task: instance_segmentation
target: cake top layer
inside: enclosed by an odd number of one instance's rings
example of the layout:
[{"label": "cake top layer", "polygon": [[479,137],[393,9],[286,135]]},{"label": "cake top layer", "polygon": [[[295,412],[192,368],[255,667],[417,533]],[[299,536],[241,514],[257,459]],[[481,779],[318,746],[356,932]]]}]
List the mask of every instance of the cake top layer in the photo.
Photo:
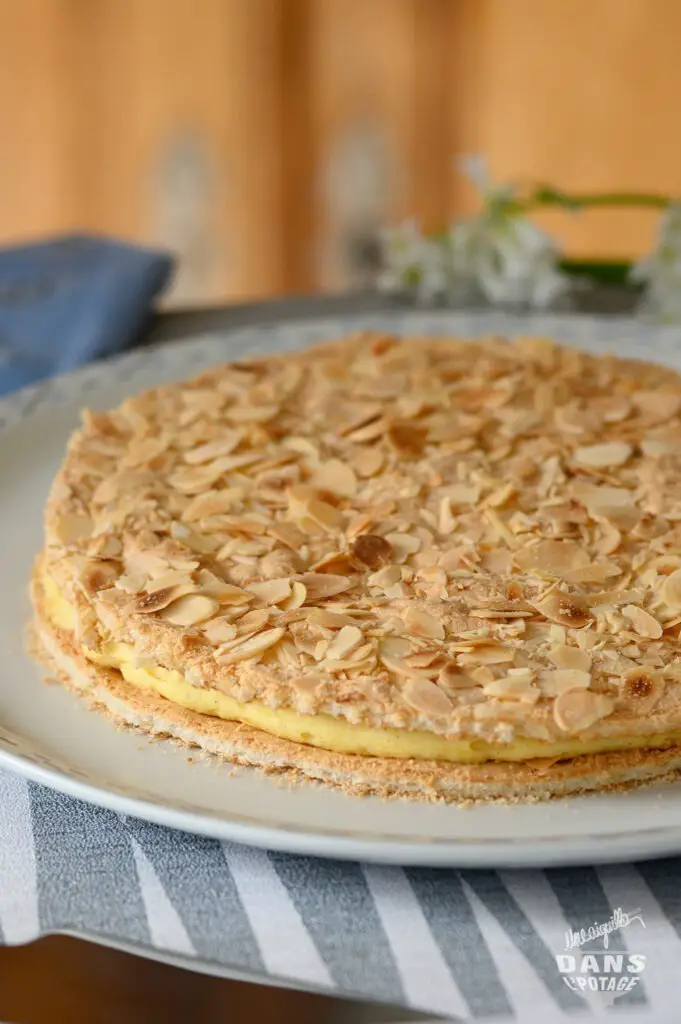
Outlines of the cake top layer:
[{"label": "cake top layer", "polygon": [[179,670],[195,685],[218,687],[239,699],[335,715],[355,722],[511,742],[516,734],[538,738],[641,733],[680,725],[678,637],[681,620],[681,377],[666,368],[586,353],[539,338],[459,340],[361,334],[303,352],[217,367],[188,382],[168,385],[130,399],[110,413],[86,411],[51,493],[46,514],[46,569],[77,609],[77,638],[92,647],[110,639],[134,643],[141,660]]}]

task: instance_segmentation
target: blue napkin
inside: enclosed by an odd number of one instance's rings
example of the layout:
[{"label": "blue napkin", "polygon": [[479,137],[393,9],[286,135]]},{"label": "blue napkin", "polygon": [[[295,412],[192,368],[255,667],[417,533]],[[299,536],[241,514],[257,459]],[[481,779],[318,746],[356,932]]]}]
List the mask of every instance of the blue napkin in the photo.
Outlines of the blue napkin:
[{"label": "blue napkin", "polygon": [[174,263],[168,254],[89,236],[71,236],[43,243],[10,248],[0,251],[0,394],[124,349],[135,341],[149,314],[154,300],[169,281]]}]

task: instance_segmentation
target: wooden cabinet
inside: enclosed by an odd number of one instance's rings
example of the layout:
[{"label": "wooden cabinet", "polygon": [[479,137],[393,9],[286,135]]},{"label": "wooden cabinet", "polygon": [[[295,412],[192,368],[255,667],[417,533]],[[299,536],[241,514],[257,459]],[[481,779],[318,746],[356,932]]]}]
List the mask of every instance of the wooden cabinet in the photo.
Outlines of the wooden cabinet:
[{"label": "wooden cabinet", "polygon": [[[362,275],[355,256],[380,223],[413,214],[435,228],[474,203],[469,187],[455,174],[454,157],[462,152],[483,152],[496,178],[543,178],[572,189],[645,188],[681,193],[681,141],[674,99],[681,77],[677,51],[681,28],[681,5],[675,0],[371,0],[20,0],[0,0],[0,242],[81,228],[172,247],[183,257],[174,301],[193,302],[344,286]],[[654,221],[645,212],[588,214],[574,220],[557,212],[543,218],[576,253],[636,255],[648,244]]]}]

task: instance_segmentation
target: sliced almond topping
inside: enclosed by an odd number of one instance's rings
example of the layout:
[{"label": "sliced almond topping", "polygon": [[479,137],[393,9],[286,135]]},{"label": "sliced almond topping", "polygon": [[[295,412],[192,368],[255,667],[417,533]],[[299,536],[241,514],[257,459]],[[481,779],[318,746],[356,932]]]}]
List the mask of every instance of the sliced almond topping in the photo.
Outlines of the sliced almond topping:
[{"label": "sliced almond topping", "polygon": [[376,448],[366,448],[354,455],[352,461],[352,466],[355,472],[360,478],[365,479],[372,477],[378,474],[383,466],[384,460],[383,452]]},{"label": "sliced almond topping", "polygon": [[249,584],[244,588],[265,605],[277,605],[287,600],[292,594],[292,584],[290,578],[280,578]]},{"label": "sliced almond topping", "polygon": [[387,439],[392,448],[399,454],[414,457],[421,455],[426,442],[427,429],[409,423],[394,423],[387,428],[386,435]]},{"label": "sliced almond topping", "polygon": [[92,535],[93,529],[93,524],[91,519],[87,516],[75,515],[60,515],[54,525],[54,535],[58,542],[66,546],[74,545],[86,540]]},{"label": "sliced almond topping", "polygon": [[144,589],[150,594],[162,590],[176,586],[189,584],[194,589],[192,581],[185,572],[179,570],[171,569],[154,578],[147,581]]},{"label": "sliced almond topping", "polygon": [[569,690],[578,689],[588,689],[591,683],[591,675],[589,671],[576,668],[560,668],[542,673],[541,684],[543,692],[551,696],[557,696]]},{"label": "sliced almond topping", "polygon": [[574,457],[578,464],[592,468],[607,468],[619,466],[625,463],[633,451],[629,444],[622,442],[610,442],[580,447],[575,450]]},{"label": "sliced almond topping", "polygon": [[388,540],[383,537],[372,534],[362,534],[352,544],[350,549],[354,557],[368,568],[376,570],[390,562],[392,555],[392,548]]},{"label": "sliced almond topping", "polygon": [[588,651],[583,650],[577,647],[571,647],[561,643],[556,643],[548,650],[548,655],[550,659],[558,669],[574,669],[589,673],[591,669],[591,656]]},{"label": "sliced almond topping", "polygon": [[410,606],[406,610],[403,616],[405,624],[413,635],[425,637],[431,639],[444,639],[445,635],[445,630],[442,622],[434,616],[423,610]]},{"label": "sliced almond topping", "polygon": [[667,576],[662,587],[661,595],[666,604],[675,609],[681,609],[681,567]]},{"label": "sliced almond topping", "polygon": [[137,613],[144,614],[154,613],[168,607],[171,603],[195,590],[194,584],[190,583],[180,586],[172,586],[149,593],[144,593],[137,596],[134,606],[134,609]]},{"label": "sliced almond topping", "polygon": [[492,664],[501,664],[514,661],[515,655],[515,649],[510,647],[480,645],[470,652],[464,652],[458,655],[457,662],[463,666],[474,666]]},{"label": "sliced almond topping", "polygon": [[242,643],[225,651],[221,648],[216,649],[215,659],[222,665],[230,665],[259,656],[279,642],[285,634],[285,628],[277,627],[259,633],[247,639]]},{"label": "sliced almond topping", "polygon": [[92,595],[103,589],[112,585],[119,578],[119,570],[116,563],[108,562],[94,562],[87,563],[79,578],[88,594]]},{"label": "sliced almond topping", "polygon": [[353,581],[343,576],[327,573],[318,573],[310,572],[299,575],[295,578],[306,587],[306,598],[308,602],[325,599],[346,591],[352,587]]},{"label": "sliced almond topping", "polygon": [[209,570],[201,569],[197,576],[197,584],[201,591],[218,600],[221,605],[241,605],[246,604],[251,600],[251,596],[247,590],[225,582]]},{"label": "sliced almond topping", "polygon": [[195,594],[188,594],[177,599],[163,611],[162,618],[175,625],[188,627],[209,619],[219,611],[219,603],[214,599],[205,595]]},{"label": "sliced almond topping", "polygon": [[202,629],[209,641],[216,647],[235,638],[237,634],[236,626],[228,620],[220,617],[212,619],[204,624]]},{"label": "sliced almond topping", "polygon": [[394,532],[386,535],[385,540],[391,545],[394,560],[400,563],[404,562],[411,556],[417,553],[421,549],[422,543],[421,538],[405,533]]},{"label": "sliced almond topping", "polygon": [[454,707],[448,696],[432,681],[425,679],[409,679],[402,689],[402,697],[412,708],[427,715],[438,717],[449,715]]},{"label": "sliced almond topping", "polygon": [[338,661],[345,658],[361,644],[364,638],[362,631],[354,625],[350,626],[347,625],[342,627],[336,635],[326,651],[326,659]]},{"label": "sliced almond topping", "polygon": [[242,432],[234,430],[224,433],[219,439],[200,445],[186,452],[184,458],[187,463],[194,465],[210,462],[217,458],[228,455],[236,448],[243,436]]},{"label": "sliced almond topping", "polygon": [[643,609],[636,605],[631,604],[622,608],[622,613],[626,618],[630,620],[635,631],[641,636],[652,639],[659,639],[662,635],[663,630],[660,622]]},{"label": "sliced almond topping", "polygon": [[196,521],[210,516],[223,514],[232,510],[244,496],[244,489],[239,487],[231,487],[220,490],[211,491],[196,496],[182,514],[182,521],[187,522]]},{"label": "sliced almond topping", "polygon": [[353,555],[346,552],[334,552],[315,564],[311,567],[315,572],[322,573],[329,573],[341,575],[351,575],[360,571],[361,567]]},{"label": "sliced almond topping", "polygon": [[587,553],[580,545],[573,541],[549,540],[543,540],[538,543],[519,550],[515,552],[513,558],[518,567],[526,571],[537,571],[553,575],[560,575],[564,572],[582,567],[589,563],[589,557]]},{"label": "sliced almond topping", "polygon": [[646,714],[652,710],[664,693],[664,683],[659,673],[650,668],[641,666],[628,671],[622,678],[622,693],[621,702],[627,709],[639,714]]},{"label": "sliced almond topping", "polygon": [[573,595],[569,595],[559,589],[553,589],[546,597],[536,602],[529,602],[540,614],[551,621],[570,627],[581,628],[593,619],[587,605],[579,598]]},{"label": "sliced almond topping", "polygon": [[314,475],[312,482],[314,486],[349,498],[353,497],[357,489],[357,481],[355,473],[351,466],[336,459],[331,459],[321,465]]},{"label": "sliced almond topping", "polygon": [[440,670],[437,678],[439,684],[449,690],[467,689],[476,686],[477,681],[473,676],[473,674],[469,675],[462,672],[460,667],[455,661],[451,660],[445,663]]},{"label": "sliced almond topping", "polygon": [[183,524],[173,522],[171,525],[171,536],[189,549],[201,554],[207,554],[215,552],[220,546],[220,541],[211,536],[200,535]]},{"label": "sliced almond topping", "polygon": [[556,724],[561,731],[572,734],[576,734],[587,729],[596,722],[610,714],[615,706],[614,701],[606,695],[594,693],[588,690],[580,689],[571,689],[563,693],[555,700],[553,708],[553,716]]},{"label": "sliced almond topping", "polygon": [[656,390],[651,391],[639,390],[631,396],[634,403],[640,411],[661,421],[674,417],[681,409],[681,394]]},{"label": "sliced almond topping", "polygon": [[401,570],[399,566],[389,566],[374,573],[368,577],[367,582],[369,586],[381,589],[398,583],[401,579]]},{"label": "sliced almond topping", "polygon": [[528,670],[524,675],[520,676],[507,675],[484,685],[485,695],[502,699],[519,701],[523,703],[535,704],[541,695],[540,690],[532,686],[532,673]]},{"label": "sliced almond topping", "polygon": [[281,604],[281,608],[285,611],[292,611],[300,607],[305,603],[307,596],[307,589],[304,584],[298,581],[292,581],[291,586],[291,595]]}]

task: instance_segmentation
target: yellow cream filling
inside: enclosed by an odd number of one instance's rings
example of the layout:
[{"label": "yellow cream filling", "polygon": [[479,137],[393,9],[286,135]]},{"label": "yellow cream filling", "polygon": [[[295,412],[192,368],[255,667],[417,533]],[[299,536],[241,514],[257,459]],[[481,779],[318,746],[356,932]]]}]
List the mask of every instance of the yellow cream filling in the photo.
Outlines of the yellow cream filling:
[{"label": "yellow cream filling", "polygon": [[[102,644],[98,652],[83,646],[83,654],[93,663],[119,670],[125,680],[136,687],[152,691],[173,703],[198,713],[246,724],[278,737],[336,752],[405,759],[411,758],[459,763],[479,763],[487,761],[524,761],[539,757],[571,758],[580,755],[632,749],[661,748],[681,742],[681,732],[625,737],[610,737],[591,740],[568,739],[552,742],[520,737],[510,744],[495,744],[476,739],[449,739],[424,731],[354,725],[326,714],[304,715],[288,709],[274,709],[252,702],[244,703],[216,690],[202,689],[192,685],[180,672],[159,666],[139,667],[134,646],[128,643],[112,642]],[[75,612],[51,577],[43,575],[42,586],[47,614],[54,625],[65,630],[74,630]]]}]

